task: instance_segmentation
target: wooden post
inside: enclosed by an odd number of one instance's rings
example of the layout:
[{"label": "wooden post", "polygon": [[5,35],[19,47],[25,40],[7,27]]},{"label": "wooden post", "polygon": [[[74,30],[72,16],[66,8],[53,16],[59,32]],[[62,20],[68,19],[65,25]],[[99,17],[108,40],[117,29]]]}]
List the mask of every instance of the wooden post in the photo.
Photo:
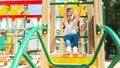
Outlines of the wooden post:
[{"label": "wooden post", "polygon": [[[95,29],[94,34],[94,38],[95,40],[94,39],[95,47],[96,49],[101,39],[102,34],[100,35],[96,35],[96,24],[103,24],[102,19],[102,0],[94,0],[94,8],[95,14],[95,18],[94,23],[95,21],[94,25],[94,29]],[[104,56],[105,58],[104,53],[104,47],[103,45],[98,56],[98,68],[105,68],[105,61]]]},{"label": "wooden post", "polygon": [[[94,37],[95,41],[94,39],[95,49],[96,49],[98,45],[98,41],[99,41],[97,36],[96,33],[96,23],[98,23],[99,22],[98,17],[99,19],[98,12],[98,0],[95,0],[94,3],[94,13],[95,11],[94,16]],[[100,62],[100,57],[99,59],[100,54],[98,57],[98,68],[102,68],[99,66],[101,65]]]},{"label": "wooden post", "polygon": [[[14,39],[13,38],[14,42],[14,47],[13,54],[15,55],[17,51],[18,45],[18,40],[17,42],[18,38],[17,37],[13,37]],[[18,28],[18,24],[19,20],[17,19],[16,18],[15,30]],[[18,34],[18,30],[17,32],[16,30],[14,35],[17,36]]]},{"label": "wooden post", "polygon": [[[55,5],[51,5],[50,7],[51,7],[50,11],[51,9],[50,14],[50,53],[55,54],[56,52],[56,9]],[[54,66],[50,66],[50,68],[56,68]],[[55,2],[57,0],[52,0],[50,1]]]},{"label": "wooden post", "polygon": [[[42,36],[44,39],[44,41],[46,45],[47,49],[50,49],[49,48],[48,44],[49,46],[50,44],[50,40],[49,36],[50,38],[50,33],[49,29],[50,25],[50,3],[49,2],[51,1],[47,0],[42,0],[42,24],[47,24],[48,26],[48,30],[47,34],[42,35]],[[45,54],[42,48],[41,53],[41,64],[40,68],[49,68],[48,63],[47,65],[47,60],[45,56]],[[50,50],[48,50],[48,51],[49,51]]]},{"label": "wooden post", "polygon": [[[81,38],[79,39],[80,40],[79,51],[82,54],[84,53],[84,38]],[[84,36],[84,30],[81,30],[81,27],[82,27],[82,29],[84,28],[82,26],[84,25],[83,18],[82,17],[80,22],[80,36]]]},{"label": "wooden post", "polygon": [[[64,43],[63,38],[60,38],[60,52],[62,55],[65,51],[65,47],[66,48],[64,44],[63,45],[63,41]],[[60,20],[60,36],[61,36],[65,35],[63,33],[63,24]],[[61,20],[62,20],[62,19],[61,18]]]},{"label": "wooden post", "polygon": [[[51,10],[50,15],[51,13],[50,18],[50,53],[53,53],[57,51],[55,51],[56,49],[56,10],[55,5],[51,5]],[[52,0],[50,1],[55,2],[57,0]]]},{"label": "wooden post", "polygon": [[[81,19],[80,22],[79,31],[80,29],[80,36],[84,36],[86,29],[85,31],[83,26],[85,26],[86,21],[85,23],[85,18],[79,18]],[[84,47],[85,42],[85,38],[80,38],[79,41],[80,39],[79,43],[80,42],[79,48],[79,52],[82,54],[85,53],[85,45]],[[87,11],[87,7],[86,7],[83,5],[81,5],[81,8],[85,8],[83,9],[81,9],[81,13],[82,11],[83,10],[84,10],[84,14],[82,15],[86,16]],[[81,29],[82,26],[82,31]]]},{"label": "wooden post", "polygon": [[[102,45],[101,51],[100,51],[100,56],[99,57],[100,58],[101,68],[105,68],[105,52],[104,52],[104,44]],[[99,8],[98,9],[99,9],[99,16],[100,18],[99,18],[99,21],[101,25],[103,25],[103,16],[102,16],[102,0],[97,1],[100,3],[98,3],[99,4]],[[99,39],[101,39],[102,36]],[[103,34],[102,35],[103,35]],[[100,40],[99,40],[100,41]]]},{"label": "wooden post", "polygon": [[[95,12],[91,10],[93,10],[93,5],[87,5],[88,9],[87,7],[88,11],[88,41],[89,39],[88,43],[89,47],[88,45],[88,52],[91,54],[95,53],[94,52],[94,26],[92,13]],[[88,0],[90,1],[92,0]]]}]

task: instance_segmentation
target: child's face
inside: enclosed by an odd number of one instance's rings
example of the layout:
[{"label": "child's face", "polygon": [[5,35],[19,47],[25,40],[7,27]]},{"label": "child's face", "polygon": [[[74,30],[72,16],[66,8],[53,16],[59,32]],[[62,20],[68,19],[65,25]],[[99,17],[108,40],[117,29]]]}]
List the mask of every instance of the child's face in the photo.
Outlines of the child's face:
[{"label": "child's face", "polygon": [[67,13],[67,19],[70,21],[74,20],[73,19],[73,12],[69,11]]}]

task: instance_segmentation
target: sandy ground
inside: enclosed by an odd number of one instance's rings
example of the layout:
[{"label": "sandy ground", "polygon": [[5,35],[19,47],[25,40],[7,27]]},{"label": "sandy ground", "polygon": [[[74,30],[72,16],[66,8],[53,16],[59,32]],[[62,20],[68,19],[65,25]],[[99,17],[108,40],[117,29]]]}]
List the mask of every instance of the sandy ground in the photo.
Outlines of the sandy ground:
[{"label": "sandy ground", "polygon": [[[108,68],[109,64],[110,66],[111,60],[106,60],[105,64],[105,68]],[[120,60],[115,66],[114,68],[120,68]]]}]

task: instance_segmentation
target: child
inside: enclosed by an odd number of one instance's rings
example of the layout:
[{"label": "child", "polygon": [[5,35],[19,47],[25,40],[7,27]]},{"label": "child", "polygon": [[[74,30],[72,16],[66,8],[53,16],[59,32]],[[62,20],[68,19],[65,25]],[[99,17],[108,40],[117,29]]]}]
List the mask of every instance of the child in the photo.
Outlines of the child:
[{"label": "child", "polygon": [[73,54],[78,54],[78,39],[77,30],[77,26],[78,22],[80,22],[79,18],[80,20],[80,11],[81,7],[79,4],[78,14],[77,15],[75,14],[73,9],[71,8],[67,8],[66,10],[66,3],[64,7],[65,11],[63,21],[63,26],[65,27],[64,30],[64,39],[66,46],[66,54],[71,54],[69,53],[73,52]]}]

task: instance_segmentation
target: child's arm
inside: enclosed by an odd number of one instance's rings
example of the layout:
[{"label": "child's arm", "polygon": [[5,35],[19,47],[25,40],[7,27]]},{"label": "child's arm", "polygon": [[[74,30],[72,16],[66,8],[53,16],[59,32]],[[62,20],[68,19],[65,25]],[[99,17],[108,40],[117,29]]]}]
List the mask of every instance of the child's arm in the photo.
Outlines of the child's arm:
[{"label": "child's arm", "polygon": [[64,3],[64,16],[62,22],[64,27],[65,25],[65,24],[67,17],[67,12],[66,7],[66,3]]},{"label": "child's arm", "polygon": [[82,5],[81,6],[82,1],[79,1],[78,13],[76,16],[77,21],[79,22],[80,20],[80,16]]}]

